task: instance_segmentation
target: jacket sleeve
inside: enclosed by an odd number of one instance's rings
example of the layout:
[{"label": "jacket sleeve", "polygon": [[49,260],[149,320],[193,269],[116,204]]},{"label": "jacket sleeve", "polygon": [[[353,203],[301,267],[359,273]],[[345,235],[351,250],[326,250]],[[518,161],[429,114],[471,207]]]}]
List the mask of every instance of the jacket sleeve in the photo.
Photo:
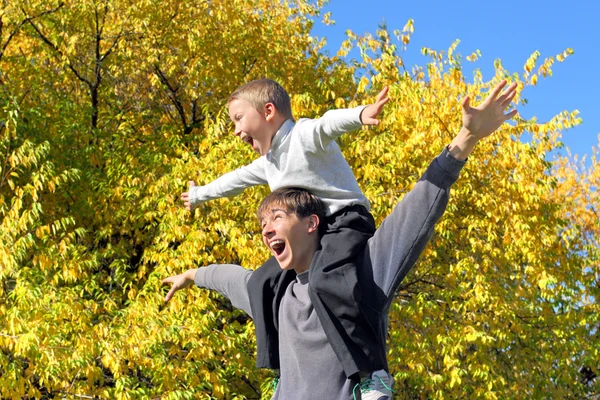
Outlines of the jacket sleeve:
[{"label": "jacket sleeve", "polygon": [[195,186],[190,188],[189,197],[192,208],[194,208],[201,203],[210,200],[225,197],[232,197],[239,194],[249,187],[268,183],[267,182],[264,165],[265,157],[260,157],[250,164],[239,168],[223,175],[206,185],[202,186]]},{"label": "jacket sleeve", "polygon": [[389,306],[401,282],[414,265],[433,234],[435,225],[445,211],[448,202],[451,185],[456,181],[465,162],[452,157],[446,148],[441,155],[433,160],[424,174],[411,191],[397,204],[392,212],[382,223],[373,236],[368,242],[364,253],[362,279],[374,282],[378,289],[374,291],[374,298],[376,309],[383,310]]},{"label": "jacket sleeve", "polygon": [[194,280],[196,286],[216,291],[228,298],[235,307],[244,311],[252,318],[247,285],[248,280],[252,274],[252,270],[247,270],[240,266],[229,264],[213,264],[206,267],[199,268],[196,273]]}]

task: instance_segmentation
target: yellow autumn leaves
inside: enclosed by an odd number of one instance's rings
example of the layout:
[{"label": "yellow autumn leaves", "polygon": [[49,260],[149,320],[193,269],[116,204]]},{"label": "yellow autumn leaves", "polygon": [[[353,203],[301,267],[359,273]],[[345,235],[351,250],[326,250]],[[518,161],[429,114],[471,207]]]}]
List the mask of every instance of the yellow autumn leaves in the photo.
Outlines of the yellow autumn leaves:
[{"label": "yellow autumn leaves", "polygon": [[[265,75],[280,81],[291,93],[295,118],[316,117],[333,107],[351,107],[370,102],[382,86],[389,85],[392,101],[387,105],[380,126],[353,132],[339,142],[379,222],[412,186],[432,158],[439,153],[461,127],[459,99],[467,94],[477,103],[500,78],[519,82],[518,104],[522,104],[539,77],[548,77],[573,50],[543,60],[537,51],[525,63],[525,73],[505,71],[498,60],[494,77],[484,79],[480,71],[464,77],[457,40],[444,50],[422,49],[431,60],[424,65],[406,66],[402,58],[415,28],[411,19],[402,30],[360,36],[350,33],[336,56],[322,54],[323,41],[310,36],[311,19],[317,17],[321,4],[301,0],[278,4],[262,0],[244,2],[219,0],[193,5],[176,1],[65,1],[55,6],[39,1],[15,1],[3,6],[0,110],[0,397],[195,398],[269,398],[269,372],[255,370],[253,324],[218,295],[190,288],[165,306],[160,280],[170,274],[215,262],[237,263],[253,269],[268,256],[261,243],[254,209],[269,188],[254,188],[237,197],[206,203],[190,216],[177,200],[191,178],[201,184],[254,159],[255,155],[233,137],[224,104],[230,91],[247,80]],[[556,398],[591,392],[579,379],[580,367],[600,365],[590,334],[598,325],[598,191],[600,175],[596,159],[586,169],[574,160],[552,157],[564,130],[581,123],[576,110],[566,110],[548,121],[518,119],[478,146],[454,188],[448,210],[414,272],[407,277],[391,310],[389,350],[390,367],[396,378],[398,397],[457,398],[536,398],[543,394]],[[361,57],[354,65],[342,59],[355,48]],[[466,59],[475,63],[481,54],[474,50]]]}]

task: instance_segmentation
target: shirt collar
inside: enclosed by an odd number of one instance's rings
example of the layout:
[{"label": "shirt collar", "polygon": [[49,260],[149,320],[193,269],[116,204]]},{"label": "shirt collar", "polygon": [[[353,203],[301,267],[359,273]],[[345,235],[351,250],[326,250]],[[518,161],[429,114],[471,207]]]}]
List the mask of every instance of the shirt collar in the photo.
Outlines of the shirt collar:
[{"label": "shirt collar", "polygon": [[280,127],[279,129],[274,136],[272,140],[271,147],[271,151],[279,146],[283,140],[292,129],[293,128],[295,124],[294,120],[290,119],[287,119]]}]

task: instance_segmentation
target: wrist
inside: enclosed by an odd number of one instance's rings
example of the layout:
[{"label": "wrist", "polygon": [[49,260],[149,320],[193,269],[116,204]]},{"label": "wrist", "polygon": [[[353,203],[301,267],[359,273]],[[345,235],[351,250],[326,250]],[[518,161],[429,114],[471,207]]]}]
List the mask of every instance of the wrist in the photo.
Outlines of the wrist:
[{"label": "wrist", "polygon": [[186,281],[194,281],[197,270],[197,268],[193,269],[191,269],[187,270],[184,274]]},{"label": "wrist", "polygon": [[480,139],[474,135],[468,129],[463,126],[458,134],[450,144],[448,148],[449,153],[454,157],[460,160],[466,160]]},{"label": "wrist", "polygon": [[363,114],[365,111],[369,106],[368,105],[366,106],[362,106],[362,108],[359,113],[359,121],[361,125],[364,125],[363,118]]}]

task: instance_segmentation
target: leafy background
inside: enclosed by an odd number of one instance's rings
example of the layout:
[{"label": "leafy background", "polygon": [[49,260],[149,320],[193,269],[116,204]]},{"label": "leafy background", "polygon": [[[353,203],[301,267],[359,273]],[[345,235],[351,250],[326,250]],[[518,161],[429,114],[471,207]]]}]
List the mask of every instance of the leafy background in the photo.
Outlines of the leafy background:
[{"label": "leafy background", "polygon": [[[225,105],[228,94],[247,80],[265,76],[278,80],[291,93],[295,118],[320,116],[328,109],[369,103],[384,85],[389,85],[391,98],[380,126],[347,134],[339,142],[380,222],[460,128],[459,99],[468,93],[477,102],[502,78],[519,83],[518,106],[527,106],[522,90],[534,91],[538,81],[550,77],[553,66],[573,53],[569,48],[557,55],[532,54],[521,72],[506,71],[497,59],[494,78],[485,82],[476,66],[472,76],[463,76],[463,64],[477,63],[479,52],[463,56],[456,51],[456,41],[443,50],[421,49],[430,61],[423,66],[405,67],[403,57],[414,29],[411,19],[401,31],[382,30],[361,36],[350,33],[336,54],[323,53],[324,40],[309,34],[315,19],[329,20],[321,1],[207,0],[190,4],[172,0],[101,0],[3,1],[0,16],[0,398],[269,398],[272,373],[254,368],[254,328],[249,318],[217,294],[195,289],[183,291],[165,305],[162,278],[214,262],[238,263],[254,269],[266,258],[253,212],[268,188],[254,188],[237,197],[205,203],[192,216],[181,207],[179,196],[190,178],[202,184],[254,159],[255,155],[232,136]],[[390,318],[389,359],[399,398],[578,398],[598,395],[599,257],[598,187],[600,173],[595,155],[587,166],[551,152],[561,146],[561,132],[581,123],[576,111],[563,111],[547,122],[517,119],[477,147],[453,190],[451,201],[433,239],[400,290]],[[357,48],[359,56],[349,62],[345,55]]]}]

